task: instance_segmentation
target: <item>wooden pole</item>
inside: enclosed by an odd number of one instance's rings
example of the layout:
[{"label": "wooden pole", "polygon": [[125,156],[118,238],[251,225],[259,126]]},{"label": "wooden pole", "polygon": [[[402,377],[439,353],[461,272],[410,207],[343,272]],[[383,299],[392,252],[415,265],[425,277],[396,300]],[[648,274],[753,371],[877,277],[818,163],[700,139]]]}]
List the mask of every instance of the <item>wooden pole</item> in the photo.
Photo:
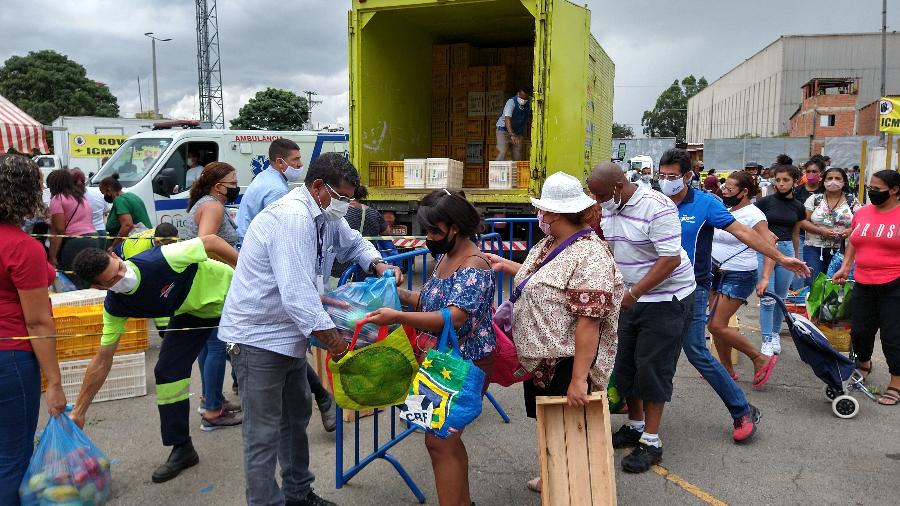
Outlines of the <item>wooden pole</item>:
[{"label": "wooden pole", "polygon": [[866,198],[866,176],[867,154],[867,140],[863,139],[861,143],[860,166],[860,171],[858,185],[858,201],[865,204]]}]

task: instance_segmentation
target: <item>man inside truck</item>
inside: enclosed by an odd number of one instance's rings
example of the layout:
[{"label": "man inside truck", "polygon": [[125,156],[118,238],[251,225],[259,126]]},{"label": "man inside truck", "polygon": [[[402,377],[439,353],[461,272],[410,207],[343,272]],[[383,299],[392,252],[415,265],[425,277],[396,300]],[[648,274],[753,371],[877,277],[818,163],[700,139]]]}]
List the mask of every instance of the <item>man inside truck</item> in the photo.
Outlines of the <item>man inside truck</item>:
[{"label": "man inside truck", "polygon": [[520,86],[515,96],[508,99],[496,124],[497,156],[496,161],[505,161],[509,147],[512,144],[512,160],[517,161],[523,160],[524,137],[528,130],[531,117],[531,106],[530,102],[531,86]]},{"label": "man inside truck", "polygon": [[198,179],[204,167],[200,162],[200,155],[195,151],[191,151],[188,156],[188,168],[185,174],[185,189],[189,190],[196,179]]}]

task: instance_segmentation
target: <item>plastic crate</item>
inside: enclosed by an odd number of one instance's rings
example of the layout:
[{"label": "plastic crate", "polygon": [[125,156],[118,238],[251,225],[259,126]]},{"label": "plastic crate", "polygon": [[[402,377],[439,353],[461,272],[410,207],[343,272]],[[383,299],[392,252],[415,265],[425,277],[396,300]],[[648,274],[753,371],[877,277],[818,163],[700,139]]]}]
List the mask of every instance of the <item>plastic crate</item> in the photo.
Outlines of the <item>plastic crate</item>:
[{"label": "plastic crate", "polygon": [[488,188],[500,190],[510,189],[514,188],[518,181],[518,170],[516,166],[516,162],[508,161],[490,161],[488,169]]},{"label": "plastic crate", "polygon": [[473,91],[468,93],[468,117],[484,117],[486,114],[486,103],[487,97],[485,92],[481,91]]},{"label": "plastic crate", "polygon": [[463,174],[464,164],[460,161],[447,158],[429,158],[426,160],[425,181],[425,188],[434,189],[458,189],[463,187]]},{"label": "plastic crate", "polygon": [[485,157],[484,148],[485,145],[483,141],[476,140],[466,142],[466,155],[465,160],[466,164],[484,164]]},{"label": "plastic crate", "polygon": [[403,187],[409,189],[421,189],[425,188],[426,168],[427,164],[426,159],[407,159],[403,161],[404,176],[403,183]]},{"label": "plastic crate", "polygon": [[106,295],[106,290],[90,289],[85,289],[61,293],[55,293],[50,295],[51,302],[53,307],[74,306],[82,306],[103,305]]},{"label": "plastic crate", "polygon": [[405,167],[403,161],[383,161],[385,162],[372,161],[369,165],[369,183],[371,187],[380,188],[403,188],[404,184]]},{"label": "plastic crate", "polygon": [[[61,361],[66,360],[87,359],[92,357],[99,351],[103,328],[103,305],[93,306],[65,306],[53,308],[57,338],[57,358]],[[148,325],[146,319],[131,319],[127,320],[125,332],[120,337],[116,353],[123,354],[142,352],[148,348]]]},{"label": "plastic crate", "polygon": [[[99,402],[143,396],[147,394],[147,385],[145,352],[116,356],[113,359],[112,367],[106,380],[92,401]],[[63,390],[67,399],[74,401],[78,396],[90,359],[59,362]]]},{"label": "plastic crate", "polygon": [[470,165],[466,164],[464,171],[463,188],[483,188],[487,187],[487,171],[483,165]]},{"label": "plastic crate", "polygon": [[517,177],[517,188],[528,188],[530,182],[531,176],[531,168],[530,161],[516,161]]}]

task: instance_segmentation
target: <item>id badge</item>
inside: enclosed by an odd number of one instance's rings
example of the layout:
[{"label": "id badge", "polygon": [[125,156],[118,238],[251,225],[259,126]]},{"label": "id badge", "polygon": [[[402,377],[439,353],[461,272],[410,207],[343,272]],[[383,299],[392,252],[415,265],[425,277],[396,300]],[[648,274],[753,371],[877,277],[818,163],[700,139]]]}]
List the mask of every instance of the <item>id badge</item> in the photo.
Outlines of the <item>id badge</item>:
[{"label": "id badge", "polygon": [[325,294],[324,276],[321,274],[317,274],[316,279],[316,287],[319,295],[322,296]]}]

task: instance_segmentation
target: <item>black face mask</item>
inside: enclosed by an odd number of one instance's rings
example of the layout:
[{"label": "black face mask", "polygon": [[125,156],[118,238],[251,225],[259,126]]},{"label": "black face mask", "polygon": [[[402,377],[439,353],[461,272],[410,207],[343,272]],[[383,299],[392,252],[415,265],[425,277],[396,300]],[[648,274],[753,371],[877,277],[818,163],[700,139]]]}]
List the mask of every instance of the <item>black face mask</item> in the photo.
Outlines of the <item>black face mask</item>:
[{"label": "black face mask", "polygon": [[452,250],[455,246],[456,236],[454,236],[452,240],[449,237],[449,232],[443,237],[445,238],[438,240],[430,240],[426,239],[426,247],[433,256],[445,254]]},{"label": "black face mask", "polygon": [[226,192],[225,196],[227,204],[232,204],[236,201],[239,196],[240,188],[238,187],[226,187]]},{"label": "black face mask", "polygon": [[792,188],[784,193],[776,188],[776,193],[777,197],[783,200],[787,200],[793,196],[793,193],[794,189]]},{"label": "black face mask", "polygon": [[869,189],[867,193],[869,201],[874,205],[878,206],[884,204],[889,199],[890,195],[889,190],[884,190],[880,191]]},{"label": "black face mask", "polygon": [[739,194],[738,195],[728,196],[723,196],[722,199],[724,204],[728,207],[733,207],[740,203],[743,197]]},{"label": "black face mask", "polygon": [[107,195],[105,195],[104,198],[104,200],[108,203],[112,204],[114,202],[115,198],[115,197]]}]

